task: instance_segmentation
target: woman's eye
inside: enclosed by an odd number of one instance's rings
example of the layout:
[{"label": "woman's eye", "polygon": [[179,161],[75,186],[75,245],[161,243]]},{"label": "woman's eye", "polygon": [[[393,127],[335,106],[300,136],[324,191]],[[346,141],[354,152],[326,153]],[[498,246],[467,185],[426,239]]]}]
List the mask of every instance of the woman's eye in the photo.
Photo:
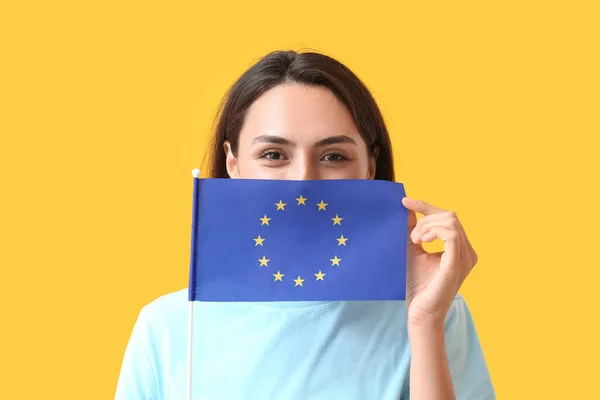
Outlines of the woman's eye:
[{"label": "woman's eye", "polygon": [[331,154],[327,154],[324,158],[325,161],[331,162],[342,161],[347,159],[343,154],[337,153],[329,153]]},{"label": "woman's eye", "polygon": [[270,150],[265,152],[261,155],[261,158],[264,158],[269,160],[278,161],[283,159],[283,154],[277,151]]}]

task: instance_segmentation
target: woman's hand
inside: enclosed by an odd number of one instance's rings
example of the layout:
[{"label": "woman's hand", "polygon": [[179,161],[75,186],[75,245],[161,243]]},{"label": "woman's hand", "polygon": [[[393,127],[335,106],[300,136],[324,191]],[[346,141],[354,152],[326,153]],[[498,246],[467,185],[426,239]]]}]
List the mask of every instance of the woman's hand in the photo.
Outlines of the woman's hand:
[{"label": "woman's hand", "polygon": [[[443,327],[446,315],[461,285],[478,261],[477,255],[468,240],[464,230],[458,218],[454,212],[437,208],[425,202],[404,197],[403,204],[408,210],[407,284],[407,306],[409,327],[420,326]],[[423,249],[422,243],[431,242],[437,238],[444,241],[444,252],[428,253]],[[417,223],[416,212],[425,215]]]}]

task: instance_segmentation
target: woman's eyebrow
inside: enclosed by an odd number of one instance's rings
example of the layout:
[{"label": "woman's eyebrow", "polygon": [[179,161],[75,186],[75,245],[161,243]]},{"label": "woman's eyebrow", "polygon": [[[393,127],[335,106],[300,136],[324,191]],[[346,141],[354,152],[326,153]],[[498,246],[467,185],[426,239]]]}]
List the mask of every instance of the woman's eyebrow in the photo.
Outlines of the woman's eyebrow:
[{"label": "woman's eyebrow", "polygon": [[[280,136],[274,135],[266,134],[255,137],[252,141],[252,144],[265,143],[269,143],[283,145],[294,146],[297,144],[293,141]],[[344,135],[336,135],[321,140],[315,143],[315,147],[320,147],[334,144],[347,143],[356,145],[356,141],[352,138],[348,136]]]},{"label": "woman's eyebrow", "polygon": [[252,144],[263,143],[270,143],[283,145],[294,146],[296,145],[296,143],[288,139],[275,135],[261,135],[256,137],[252,140]]},{"label": "woman's eyebrow", "polygon": [[339,135],[335,136],[332,136],[324,139],[316,143],[316,146],[325,146],[333,144],[346,143],[348,143],[356,145],[356,141],[352,138],[348,136],[344,135]]}]

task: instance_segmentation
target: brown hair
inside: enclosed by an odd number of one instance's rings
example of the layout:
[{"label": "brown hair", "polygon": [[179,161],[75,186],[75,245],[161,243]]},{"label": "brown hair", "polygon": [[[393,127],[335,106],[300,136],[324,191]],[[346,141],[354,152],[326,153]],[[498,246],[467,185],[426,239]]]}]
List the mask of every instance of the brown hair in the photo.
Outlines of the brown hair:
[{"label": "brown hair", "polygon": [[229,89],[220,106],[212,139],[209,150],[210,160],[208,176],[214,178],[229,178],[226,167],[226,157],[223,145],[226,140],[230,141],[233,154],[237,152],[239,135],[249,108],[263,93],[278,85],[292,82],[326,87],[346,106],[371,154],[377,151],[376,172],[374,179],[394,181],[393,158],[389,134],[378,106],[367,88],[356,75],[340,62],[328,56],[314,52],[276,51],[265,56],[247,70]]}]

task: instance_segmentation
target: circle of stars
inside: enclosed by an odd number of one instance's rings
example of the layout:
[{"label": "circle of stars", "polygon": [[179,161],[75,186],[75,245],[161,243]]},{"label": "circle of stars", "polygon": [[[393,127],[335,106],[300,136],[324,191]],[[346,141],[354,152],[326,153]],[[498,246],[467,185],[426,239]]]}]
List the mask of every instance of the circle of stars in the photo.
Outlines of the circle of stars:
[{"label": "circle of stars", "polygon": [[[295,279],[291,279],[295,287],[303,287],[306,280],[299,275]],[[347,241],[350,240],[341,233],[340,236],[336,238],[337,242],[337,246],[347,246]],[[320,268],[318,272],[313,274],[315,277],[315,282],[324,281],[327,274],[322,271]],[[324,202],[324,200],[320,200],[317,204],[316,202],[317,212],[326,211],[329,204]],[[285,212],[285,207],[289,204],[285,203],[280,199],[277,203],[273,203],[276,207],[275,212],[281,211]],[[277,272],[272,274],[274,278],[274,282],[284,282],[284,278],[286,274],[281,273],[278,269]],[[307,206],[307,198],[300,194],[300,196],[294,199],[297,201],[296,206]],[[269,267],[268,263],[272,261],[264,256],[257,260],[259,263],[259,267]],[[336,254],[330,261],[332,267],[339,267],[342,260]],[[255,242],[255,246],[259,246],[263,247],[263,244],[266,240],[266,238],[259,235],[253,239]],[[265,225],[270,226],[269,223],[272,218],[264,214],[263,217],[258,218],[261,222],[261,226]],[[332,224],[342,226],[342,222],[343,218],[336,214],[335,217],[331,218]]]}]

